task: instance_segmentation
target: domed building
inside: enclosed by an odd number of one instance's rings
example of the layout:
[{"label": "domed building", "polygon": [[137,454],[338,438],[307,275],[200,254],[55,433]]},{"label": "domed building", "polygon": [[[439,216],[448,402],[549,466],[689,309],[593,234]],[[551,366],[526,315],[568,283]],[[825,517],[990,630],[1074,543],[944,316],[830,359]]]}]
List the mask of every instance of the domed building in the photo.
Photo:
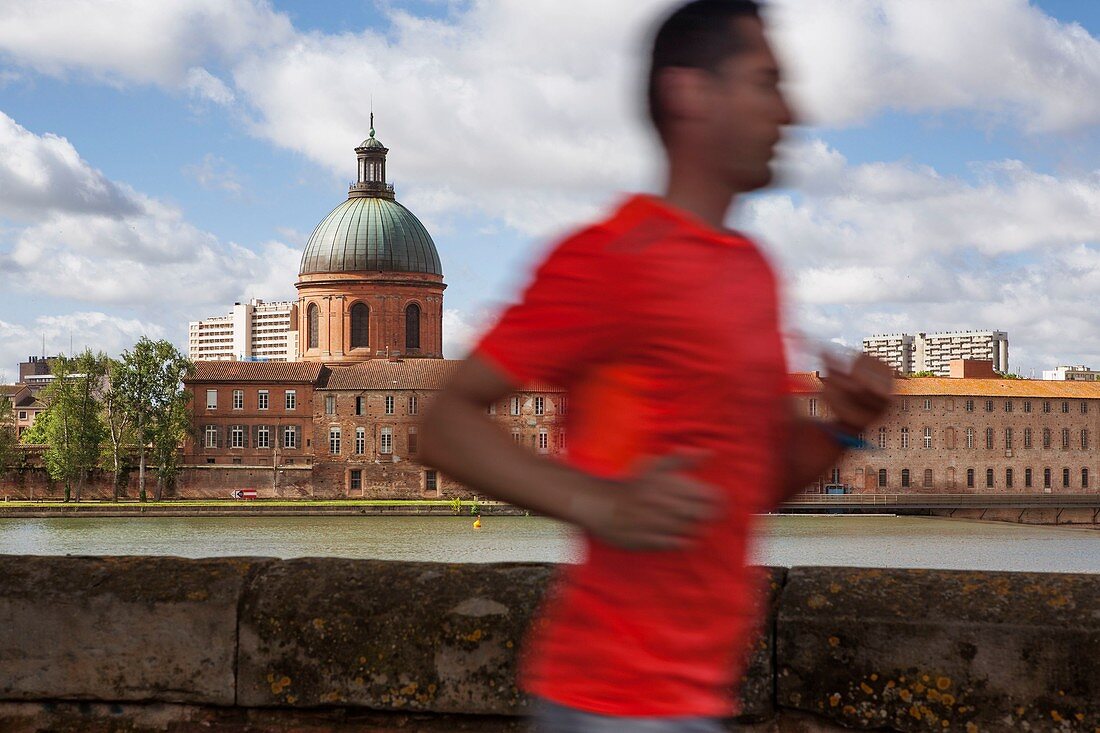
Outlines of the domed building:
[{"label": "domed building", "polygon": [[315,228],[304,250],[296,286],[299,294],[297,311],[300,360],[336,366],[353,364],[376,358],[442,358],[443,273],[439,255],[430,234],[416,216],[396,200],[394,187],[386,182],[386,158],[389,150],[376,138],[372,114],[369,138],[356,148],[358,180],[350,186],[347,200],[330,212]]}]

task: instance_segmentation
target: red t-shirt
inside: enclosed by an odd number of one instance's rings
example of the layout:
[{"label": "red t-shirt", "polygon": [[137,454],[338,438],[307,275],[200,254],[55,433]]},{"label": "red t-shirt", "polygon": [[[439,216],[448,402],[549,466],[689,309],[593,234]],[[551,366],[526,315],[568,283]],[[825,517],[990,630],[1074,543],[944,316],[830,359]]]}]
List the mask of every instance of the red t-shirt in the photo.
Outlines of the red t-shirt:
[{"label": "red t-shirt", "polygon": [[538,379],[557,383],[571,395],[567,423],[569,464],[598,476],[630,476],[641,460],[681,449],[699,450],[708,456],[692,475],[718,487],[727,495],[724,514],[704,528],[698,543],[683,551],[643,552],[621,550],[586,536],[584,562],[563,568],[530,634],[523,658],[520,683],[528,692],[564,705],[600,714],[631,716],[723,716],[733,712],[732,687],[743,671],[744,650],[758,624],[752,609],[760,585],[745,565],[753,514],[773,507],[779,494],[780,450],[788,425],[786,370],[779,328],[777,286],[770,266],[750,240],[731,232],[718,232],[653,197],[636,196],[609,219],[565,240],[546,258],[520,303],[509,309],[474,351],[520,383]]}]

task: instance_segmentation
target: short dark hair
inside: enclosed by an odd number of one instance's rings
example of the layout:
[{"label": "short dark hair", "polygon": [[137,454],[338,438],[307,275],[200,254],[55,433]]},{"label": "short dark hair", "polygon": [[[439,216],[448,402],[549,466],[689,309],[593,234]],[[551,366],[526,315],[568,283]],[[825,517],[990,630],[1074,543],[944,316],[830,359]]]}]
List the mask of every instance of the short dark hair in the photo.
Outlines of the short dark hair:
[{"label": "short dark hair", "polygon": [[648,110],[653,123],[658,130],[662,129],[663,113],[658,92],[658,78],[664,69],[677,67],[701,69],[715,73],[724,61],[743,50],[744,43],[732,30],[732,20],[741,17],[759,17],[760,5],[754,0],[693,0],[673,11],[659,26],[654,37],[648,87]]}]

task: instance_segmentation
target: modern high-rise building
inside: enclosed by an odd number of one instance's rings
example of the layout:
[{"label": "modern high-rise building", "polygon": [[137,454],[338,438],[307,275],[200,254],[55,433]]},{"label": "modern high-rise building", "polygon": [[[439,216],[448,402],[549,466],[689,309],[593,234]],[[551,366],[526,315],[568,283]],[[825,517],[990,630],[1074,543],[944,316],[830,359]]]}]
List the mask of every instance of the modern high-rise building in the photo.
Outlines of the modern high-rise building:
[{"label": "modern high-rise building", "polygon": [[1071,366],[1057,366],[1054,370],[1044,370],[1042,373],[1042,379],[1052,381],[1100,381],[1100,371],[1096,370],[1092,370],[1088,367],[1083,365]]},{"label": "modern high-rise building", "polygon": [[961,331],[956,332],[879,335],[863,339],[863,351],[878,358],[891,365],[902,375],[924,372],[932,372],[937,376],[950,377],[950,361],[958,359],[991,361],[996,372],[1008,373],[1008,333],[1003,331]]},{"label": "modern high-rise building", "polygon": [[296,361],[298,352],[297,321],[297,309],[295,301],[270,302],[254,299],[246,303],[235,303],[229,315],[189,322],[188,356],[193,361],[252,360],[265,361]]}]

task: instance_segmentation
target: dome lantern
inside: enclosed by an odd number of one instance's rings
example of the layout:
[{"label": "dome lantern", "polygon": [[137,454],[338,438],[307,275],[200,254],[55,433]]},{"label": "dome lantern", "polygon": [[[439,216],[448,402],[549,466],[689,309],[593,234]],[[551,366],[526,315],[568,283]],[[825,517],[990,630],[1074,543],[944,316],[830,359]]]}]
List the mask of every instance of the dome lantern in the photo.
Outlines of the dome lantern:
[{"label": "dome lantern", "polygon": [[368,197],[385,198],[393,201],[395,195],[393,186],[386,183],[386,157],[389,151],[375,136],[374,115],[371,111],[369,138],[355,148],[358,164],[358,181],[349,187],[349,198]]}]

